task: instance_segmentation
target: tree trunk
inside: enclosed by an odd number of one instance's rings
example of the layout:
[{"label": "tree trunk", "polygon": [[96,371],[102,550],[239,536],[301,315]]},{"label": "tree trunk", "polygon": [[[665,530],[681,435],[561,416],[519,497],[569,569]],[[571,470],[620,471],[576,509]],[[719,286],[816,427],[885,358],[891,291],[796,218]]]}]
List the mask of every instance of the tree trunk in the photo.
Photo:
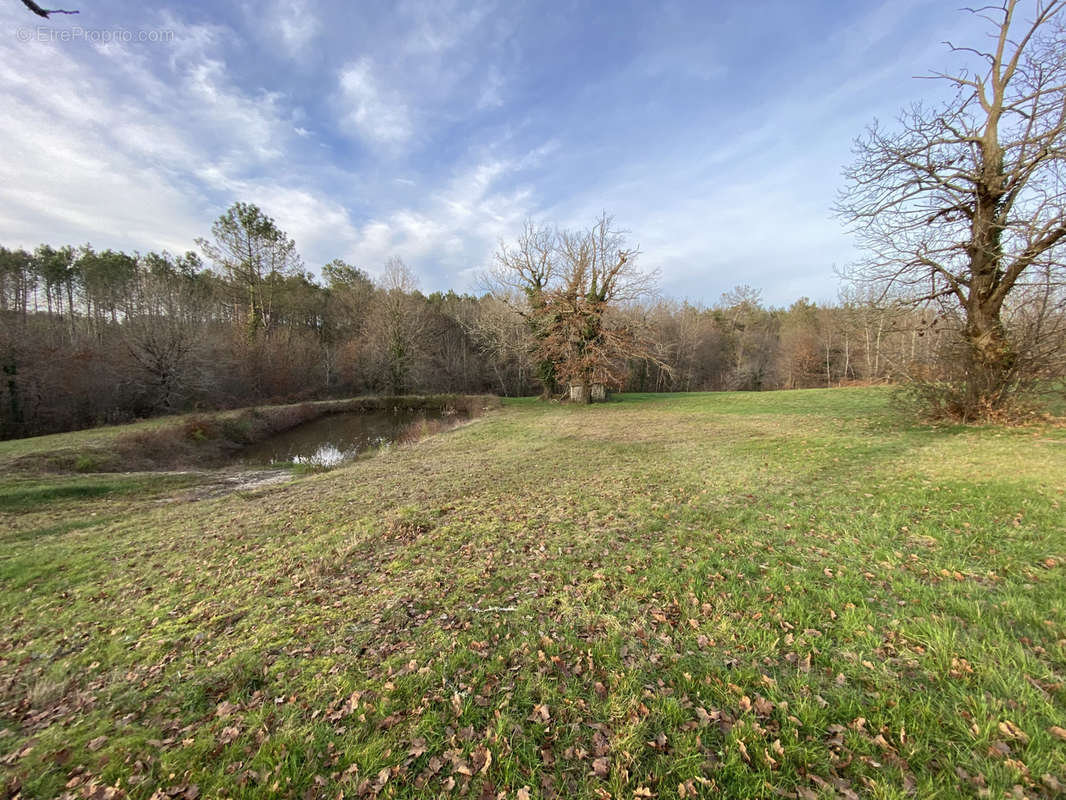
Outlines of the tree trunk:
[{"label": "tree trunk", "polygon": [[1006,335],[998,309],[982,303],[978,298],[972,298],[964,331],[967,363],[965,392],[967,408],[963,410],[967,418],[982,411],[1000,408],[1008,399],[1015,375],[1016,355]]}]

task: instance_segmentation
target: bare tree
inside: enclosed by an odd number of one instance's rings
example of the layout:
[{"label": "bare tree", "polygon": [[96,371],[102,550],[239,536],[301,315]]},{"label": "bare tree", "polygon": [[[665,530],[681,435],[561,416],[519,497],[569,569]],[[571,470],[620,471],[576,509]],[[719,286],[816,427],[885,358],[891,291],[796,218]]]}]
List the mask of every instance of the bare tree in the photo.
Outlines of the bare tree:
[{"label": "bare tree", "polygon": [[837,206],[869,253],[848,275],[912,303],[938,303],[947,317],[957,319],[964,375],[947,411],[964,418],[1004,408],[1022,381],[1040,366],[1027,356],[1040,351],[1021,341],[1003,317],[1011,299],[1030,286],[1052,284],[1056,293],[1063,287],[1062,245],[1066,232],[1066,42],[1062,20],[1066,0],[1038,1],[1030,18],[1020,22],[1017,0],[969,10],[988,22],[992,29],[990,48],[951,46],[953,52],[979,61],[981,68],[929,76],[948,81],[957,90],[954,98],[935,111],[919,103],[901,113],[897,129],[885,130],[875,123],[855,145],[856,160],[845,172],[847,185]]},{"label": "bare tree", "polygon": [[32,0],[22,0],[22,3],[33,13],[43,18],[48,19],[51,14],[60,14],[71,15],[78,14],[79,10],[51,9],[45,9]]},{"label": "bare tree", "polygon": [[368,326],[369,344],[379,371],[381,385],[394,395],[404,394],[412,388],[412,377],[417,363],[421,356],[420,335],[422,331],[425,301],[417,291],[417,278],[400,258],[392,257],[386,263],[371,312]]},{"label": "bare tree", "polygon": [[458,320],[486,362],[502,395],[507,396],[519,396],[527,390],[532,370],[532,355],[536,346],[529,326],[523,316],[514,310],[522,304],[514,298],[505,301],[490,293],[480,300],[475,313]]},{"label": "bare tree", "polygon": [[654,293],[658,273],[642,271],[635,265],[640,249],[626,245],[624,232],[613,227],[613,219],[604,213],[591,228],[581,231],[556,230],[528,222],[515,248],[502,244],[496,255],[496,268],[491,277],[498,298],[506,301],[518,295],[525,302],[514,307],[527,321],[533,337],[533,357],[546,394],[551,394],[557,382],[570,384],[572,397],[585,401],[592,399],[593,387],[618,388],[624,382],[626,359],[656,359],[647,329],[618,312],[623,305]]}]

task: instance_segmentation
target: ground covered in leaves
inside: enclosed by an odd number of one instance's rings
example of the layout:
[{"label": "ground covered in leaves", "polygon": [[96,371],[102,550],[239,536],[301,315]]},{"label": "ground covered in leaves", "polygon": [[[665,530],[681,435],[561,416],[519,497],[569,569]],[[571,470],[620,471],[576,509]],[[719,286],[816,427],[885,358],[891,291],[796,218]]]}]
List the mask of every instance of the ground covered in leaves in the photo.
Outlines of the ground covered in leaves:
[{"label": "ground covered in leaves", "polygon": [[197,491],[195,475],[7,476],[0,479],[0,793],[30,797],[462,797],[477,798],[874,797],[1052,797],[1066,784],[1066,429],[914,428],[893,417],[879,389],[635,397],[588,409],[519,401],[469,425],[328,473],[226,494]]}]

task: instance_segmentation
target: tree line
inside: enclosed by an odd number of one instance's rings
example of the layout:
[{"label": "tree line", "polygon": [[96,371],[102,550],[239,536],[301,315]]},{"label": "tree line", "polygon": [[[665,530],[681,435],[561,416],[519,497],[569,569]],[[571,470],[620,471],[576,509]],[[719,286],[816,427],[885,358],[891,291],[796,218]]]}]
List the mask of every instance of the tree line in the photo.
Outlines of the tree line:
[{"label": "tree line", "polygon": [[[237,203],[213,225],[212,238],[199,241],[202,254],[138,253],[43,245],[32,251],[0,247],[0,433],[7,438],[75,429],[180,411],[353,395],[444,392],[519,395],[562,392],[575,374],[552,373],[550,351],[569,342],[566,325],[614,330],[619,350],[587,348],[577,369],[614,371],[612,387],[632,391],[758,390],[834,386],[847,382],[895,380],[933,362],[945,331],[932,312],[851,294],[829,305],[801,298],[787,307],[768,307],[757,290],[740,286],[709,306],[629,291],[645,276],[628,271],[636,256],[605,225],[597,269],[615,270],[619,251],[626,254],[618,271],[559,274],[560,284],[523,296],[500,285],[480,295],[419,291],[413,273],[398,259],[390,260],[378,276],[337,259],[321,267],[319,277],[305,269],[292,240],[254,205]],[[544,336],[545,317],[536,318],[552,290],[551,303],[574,306],[553,336]],[[498,251],[496,276],[505,275],[521,245]],[[563,233],[562,244],[581,250],[580,237]],[[584,298],[599,297],[595,320]]]},{"label": "tree line", "polygon": [[654,276],[639,269],[638,252],[605,214],[587,230],[570,231],[529,223],[514,244],[501,244],[481,295],[421,292],[403,262],[392,259],[378,278],[339,259],[322,266],[319,278],[305,269],[294,242],[254,205],[238,202],[217,220],[195,254],[135,253],[42,245],[32,252],[0,247],[0,435],[7,437],[64,430],[179,410],[363,393],[489,392],[591,399],[596,390],[678,391],[832,386],[851,381],[903,381],[925,414],[966,421],[1012,414],[1036,392],[1066,386],[1066,0],[1001,0],[971,12],[989,25],[989,39],[975,47],[948,45],[974,62],[951,73],[933,73],[955,91],[939,105],[914,104],[887,127],[874,123],[858,140],[836,209],[863,247],[864,257],[848,269],[845,292],[832,304],[800,298],[787,307],[766,307],[759,291],[741,285],[710,306],[657,298]]}]

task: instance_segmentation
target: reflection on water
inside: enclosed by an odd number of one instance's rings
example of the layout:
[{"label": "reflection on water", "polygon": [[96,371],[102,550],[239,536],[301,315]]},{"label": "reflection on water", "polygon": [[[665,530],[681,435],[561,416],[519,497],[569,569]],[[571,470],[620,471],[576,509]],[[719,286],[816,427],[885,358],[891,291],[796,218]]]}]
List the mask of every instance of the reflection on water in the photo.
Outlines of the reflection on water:
[{"label": "reflection on water", "polygon": [[322,467],[333,467],[356,455],[358,451],[341,451],[333,443],[321,445],[311,456],[296,455],[292,457],[293,464]]},{"label": "reflection on water", "polygon": [[334,466],[368,449],[391,443],[412,423],[422,419],[442,419],[444,415],[441,410],[345,413],[329,415],[296,427],[244,448],[239,455],[245,463],[294,463],[325,467]]}]

